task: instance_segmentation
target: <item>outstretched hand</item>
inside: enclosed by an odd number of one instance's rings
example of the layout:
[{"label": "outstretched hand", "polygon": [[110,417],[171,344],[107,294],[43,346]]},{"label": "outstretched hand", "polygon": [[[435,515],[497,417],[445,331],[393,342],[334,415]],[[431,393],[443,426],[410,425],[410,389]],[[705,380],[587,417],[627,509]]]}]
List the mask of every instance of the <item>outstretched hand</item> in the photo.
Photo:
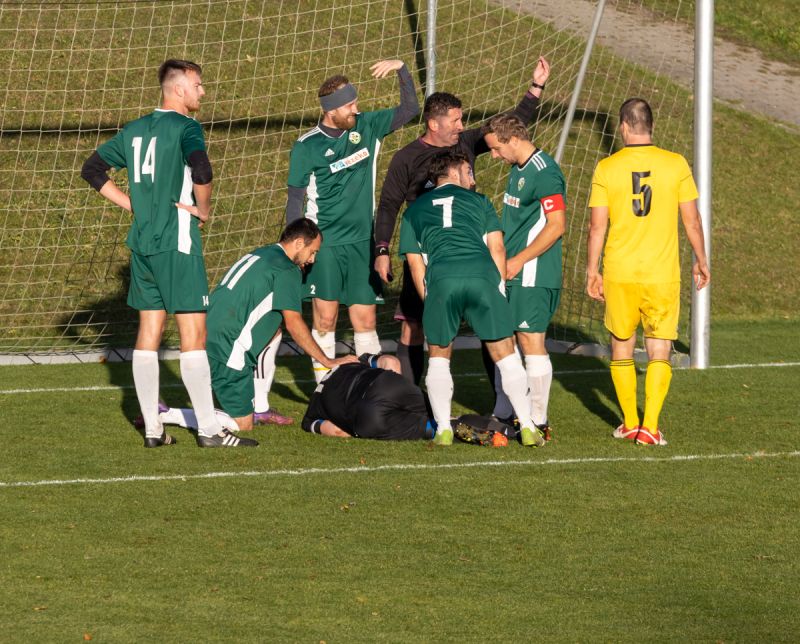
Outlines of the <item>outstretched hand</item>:
[{"label": "outstretched hand", "polygon": [[401,69],[404,64],[402,60],[397,59],[381,60],[370,67],[371,73],[374,78],[384,78],[393,71]]},{"label": "outstretched hand", "polygon": [[544,85],[550,76],[550,66],[548,62],[544,57],[540,56],[533,74],[532,79],[533,82],[540,85]]}]

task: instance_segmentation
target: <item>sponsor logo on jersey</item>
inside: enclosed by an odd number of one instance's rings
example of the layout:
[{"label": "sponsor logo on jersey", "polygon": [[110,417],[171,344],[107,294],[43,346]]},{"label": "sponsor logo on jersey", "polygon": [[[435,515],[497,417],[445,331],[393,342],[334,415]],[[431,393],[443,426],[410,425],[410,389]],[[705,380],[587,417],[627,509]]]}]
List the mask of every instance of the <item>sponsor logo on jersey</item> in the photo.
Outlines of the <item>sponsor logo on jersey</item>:
[{"label": "sponsor logo on jersey", "polygon": [[362,148],[349,156],[330,164],[331,173],[336,173],[352,166],[369,157],[370,155],[368,148]]},{"label": "sponsor logo on jersey", "polygon": [[361,139],[361,137],[360,133],[356,131],[352,131],[351,133],[350,131],[348,138],[351,143],[356,144],[360,143]]},{"label": "sponsor logo on jersey", "polygon": [[328,148],[324,155],[326,157],[333,156],[335,153],[332,149]]},{"label": "sponsor logo on jersey", "polygon": [[503,199],[503,203],[512,207],[516,208],[520,208],[520,199],[509,194],[505,192]]},{"label": "sponsor logo on jersey", "polygon": [[523,177],[521,177],[518,181],[517,187],[520,192],[523,188],[525,184],[525,178]]},{"label": "sponsor logo on jersey", "polygon": [[518,328],[522,329],[526,329],[530,328],[527,322],[528,321],[522,321],[518,326]]}]

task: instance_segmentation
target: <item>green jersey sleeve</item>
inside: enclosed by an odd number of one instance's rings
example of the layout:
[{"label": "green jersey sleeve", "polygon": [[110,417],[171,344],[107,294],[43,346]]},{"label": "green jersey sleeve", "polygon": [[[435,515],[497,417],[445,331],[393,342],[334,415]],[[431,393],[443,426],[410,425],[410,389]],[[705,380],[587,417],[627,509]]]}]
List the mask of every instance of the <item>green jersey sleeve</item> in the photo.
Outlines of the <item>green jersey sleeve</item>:
[{"label": "green jersey sleeve", "polygon": [[488,233],[502,230],[499,218],[490,200],[485,196],[483,196],[484,215],[485,223],[485,232]]},{"label": "green jersey sleeve", "polygon": [[537,175],[535,187],[535,199],[541,199],[558,194],[563,197],[566,205],[566,195],[565,180],[560,170],[557,167],[549,166]]},{"label": "green jersey sleeve", "polygon": [[300,272],[295,266],[276,274],[273,287],[273,301],[272,306],[273,310],[288,310],[301,312],[302,296],[302,287],[301,289],[302,277]]},{"label": "green jersey sleeve", "polygon": [[124,146],[123,132],[121,129],[114,137],[97,148],[97,152],[106,163],[117,169],[125,168],[127,165]]},{"label": "green jersey sleeve", "polygon": [[399,249],[398,251],[399,255],[403,257],[408,254],[421,254],[422,252],[420,245],[413,227],[408,219],[404,216],[401,223]]},{"label": "green jersey sleeve", "polygon": [[204,151],[206,149],[202,126],[196,121],[191,119],[187,124],[182,134],[181,145],[184,162],[188,162],[188,158],[191,153],[197,151]]},{"label": "green jersey sleeve", "polygon": [[305,188],[309,185],[309,181],[312,169],[309,162],[305,147],[300,141],[297,141],[291,150],[290,157],[288,181],[288,185],[292,187]]},{"label": "green jersey sleeve", "polygon": [[363,113],[362,117],[368,121],[376,137],[381,139],[391,132],[391,125],[397,108],[386,109]]}]

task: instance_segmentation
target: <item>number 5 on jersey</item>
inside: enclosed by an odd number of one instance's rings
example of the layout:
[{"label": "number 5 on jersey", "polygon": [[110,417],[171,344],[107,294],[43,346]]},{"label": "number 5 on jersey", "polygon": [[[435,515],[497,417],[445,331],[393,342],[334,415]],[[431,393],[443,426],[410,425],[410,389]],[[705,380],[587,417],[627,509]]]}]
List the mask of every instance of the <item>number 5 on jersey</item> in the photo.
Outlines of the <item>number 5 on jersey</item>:
[{"label": "number 5 on jersey", "polygon": [[146,149],[143,162],[141,162],[141,152],[143,137],[133,137],[132,144],[134,155],[134,183],[141,183],[141,175],[149,175],[152,183],[155,179],[156,143],[157,137],[153,137],[149,142]]}]

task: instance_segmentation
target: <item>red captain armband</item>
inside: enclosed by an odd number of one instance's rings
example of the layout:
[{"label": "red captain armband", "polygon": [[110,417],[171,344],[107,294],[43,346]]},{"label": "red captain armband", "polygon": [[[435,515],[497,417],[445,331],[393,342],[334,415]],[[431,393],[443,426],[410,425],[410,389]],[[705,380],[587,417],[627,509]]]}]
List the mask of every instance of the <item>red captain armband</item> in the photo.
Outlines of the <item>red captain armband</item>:
[{"label": "red captain armband", "polygon": [[560,210],[565,210],[565,205],[563,195],[559,194],[556,194],[540,199],[540,202],[542,210],[545,214]]}]

